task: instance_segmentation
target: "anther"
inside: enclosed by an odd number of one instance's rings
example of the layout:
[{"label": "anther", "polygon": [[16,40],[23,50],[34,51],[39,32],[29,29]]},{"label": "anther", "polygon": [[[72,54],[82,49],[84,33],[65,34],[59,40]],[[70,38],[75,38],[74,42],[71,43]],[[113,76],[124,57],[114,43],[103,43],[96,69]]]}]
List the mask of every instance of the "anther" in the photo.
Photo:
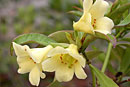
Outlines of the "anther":
[{"label": "anther", "polygon": [[77,61],[79,60],[75,60],[75,63],[79,62]]},{"label": "anther", "polygon": [[61,61],[62,60],[62,56],[60,56]]}]

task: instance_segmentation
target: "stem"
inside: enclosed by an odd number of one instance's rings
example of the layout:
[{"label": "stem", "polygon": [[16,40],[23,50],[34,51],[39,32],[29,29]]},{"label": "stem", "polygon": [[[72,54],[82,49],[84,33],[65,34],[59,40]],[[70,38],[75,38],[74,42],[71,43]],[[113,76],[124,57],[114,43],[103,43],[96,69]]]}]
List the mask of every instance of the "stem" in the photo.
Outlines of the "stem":
[{"label": "stem", "polygon": [[[92,74],[92,79],[93,83],[92,81],[92,87],[96,87],[96,78],[92,69],[90,68]],[[86,54],[84,53],[86,52],[82,52],[83,55],[86,59],[86,61],[89,66],[90,67],[91,62],[89,60]]]},{"label": "stem", "polygon": [[123,28],[116,36],[116,38],[118,38],[124,30]]},{"label": "stem", "polygon": [[82,52],[83,56],[86,58],[86,62],[88,65],[91,64],[91,63],[88,58],[86,54],[84,53],[86,52]]},{"label": "stem", "polygon": [[111,51],[112,47],[112,43],[109,42],[109,43],[106,56],[105,59],[101,72],[103,72],[104,73],[108,64]]},{"label": "stem", "polygon": [[92,87],[96,87],[96,78],[92,69],[90,68],[92,75],[92,79],[93,83],[92,81]]}]

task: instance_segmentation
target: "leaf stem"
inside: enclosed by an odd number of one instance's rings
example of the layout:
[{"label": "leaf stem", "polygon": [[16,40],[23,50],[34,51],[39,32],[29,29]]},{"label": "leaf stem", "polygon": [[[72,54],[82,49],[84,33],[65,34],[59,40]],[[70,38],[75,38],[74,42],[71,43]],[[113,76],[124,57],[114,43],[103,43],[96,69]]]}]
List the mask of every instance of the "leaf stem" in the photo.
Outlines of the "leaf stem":
[{"label": "leaf stem", "polygon": [[112,43],[109,42],[109,43],[106,56],[105,59],[101,72],[103,72],[104,73],[106,69],[108,64],[111,51],[112,47]]}]

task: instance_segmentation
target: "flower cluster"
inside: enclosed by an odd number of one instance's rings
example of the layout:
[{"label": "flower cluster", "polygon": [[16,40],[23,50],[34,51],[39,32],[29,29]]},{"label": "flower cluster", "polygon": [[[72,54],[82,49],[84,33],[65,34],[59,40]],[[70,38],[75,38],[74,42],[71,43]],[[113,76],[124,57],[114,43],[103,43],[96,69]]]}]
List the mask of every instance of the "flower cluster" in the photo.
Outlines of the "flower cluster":
[{"label": "flower cluster", "polygon": [[[64,48],[60,46],[52,47],[54,46],[49,45],[43,48],[29,48],[29,46],[25,45],[24,46],[17,44],[14,41],[13,43],[13,47],[17,56],[17,61],[19,66],[18,73],[23,74],[25,73],[29,73],[29,80],[32,85],[38,86],[40,81],[40,78],[44,79],[47,76],[42,72],[55,72],[55,79],[59,81],[60,82],[66,82],[72,80],[75,72],[76,77],[80,79],[85,79],[87,76],[83,69],[84,67],[85,69],[86,62],[85,58],[78,52],[77,46],[73,44],[69,44],[68,48]],[[93,5],[93,0],[84,0],[83,3],[83,15],[78,22],[76,22],[73,24],[74,30],[83,32],[88,33],[94,34],[95,31],[105,34],[111,33],[111,30],[114,25],[112,20],[106,17],[104,17],[104,15],[107,10],[109,6],[109,5],[106,1],[102,0],[96,0],[94,4]]]},{"label": "flower cluster", "polygon": [[19,66],[18,73],[22,74],[30,72],[29,73],[29,80],[32,85],[34,85],[38,86],[40,81],[40,76],[43,80],[46,76],[42,71],[53,72],[55,71],[55,78],[60,82],[64,81],[62,82],[70,81],[75,73],[77,77],[77,78],[81,79],[85,79],[87,76],[84,71],[83,69],[85,66],[85,60],[82,55],[79,54],[77,48],[77,46],[73,44],[70,44],[68,48],[64,49],[65,48],[61,47],[58,46],[54,48],[50,45],[47,46],[43,48],[35,48],[31,49],[26,45],[22,46],[13,42],[13,46],[16,54],[17,56],[17,61]]}]

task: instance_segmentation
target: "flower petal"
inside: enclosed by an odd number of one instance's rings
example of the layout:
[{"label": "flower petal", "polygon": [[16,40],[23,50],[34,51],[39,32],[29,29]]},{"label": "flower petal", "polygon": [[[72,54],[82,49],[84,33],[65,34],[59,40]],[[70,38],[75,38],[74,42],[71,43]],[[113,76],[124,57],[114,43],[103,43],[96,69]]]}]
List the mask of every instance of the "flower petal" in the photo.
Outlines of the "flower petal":
[{"label": "flower petal", "polygon": [[106,13],[109,6],[108,2],[107,2],[103,0],[95,0],[97,1],[93,4],[91,9],[90,10],[91,16],[92,14],[93,19],[96,19],[104,16],[105,12]]},{"label": "flower petal", "polygon": [[84,57],[79,54],[74,54],[70,53],[68,54],[74,58],[74,59],[78,60],[78,61],[82,67],[85,67],[86,63],[86,60],[83,58]]},{"label": "flower petal", "polygon": [[92,5],[93,1],[94,0],[84,0],[83,2],[83,6],[84,12],[88,12]]},{"label": "flower petal", "polygon": [[84,67],[85,67],[86,61],[83,57],[83,56],[79,54],[78,50],[76,45],[72,44],[70,44],[69,48],[65,49],[69,51],[69,55],[78,60],[80,64]]},{"label": "flower petal", "polygon": [[40,76],[43,80],[46,76],[45,74],[41,72],[40,75]]},{"label": "flower petal", "polygon": [[19,66],[18,73],[23,74],[31,71],[32,69],[35,65],[33,62],[33,60],[29,60],[28,58],[17,58],[17,61],[19,61],[18,64]]},{"label": "flower petal", "polygon": [[32,59],[37,63],[40,63],[43,59],[44,61],[44,58],[47,54],[53,47],[51,45],[47,45],[49,46],[43,48],[39,48],[29,49],[27,50]]},{"label": "flower petal", "polygon": [[49,58],[42,62],[42,65],[43,71],[52,72],[56,70],[59,65],[57,58],[52,58],[54,57],[50,58]]},{"label": "flower petal", "polygon": [[110,35],[111,31],[111,30],[114,26],[114,24],[112,20],[107,17],[103,17],[99,19],[98,18],[96,25],[95,31],[96,31],[100,32],[104,34],[108,34],[109,33]]},{"label": "flower petal", "polygon": [[31,71],[29,74],[29,80],[32,85],[38,86],[40,81],[40,71],[36,65]]},{"label": "flower petal", "polygon": [[58,46],[56,47],[51,50],[50,51],[47,56],[49,57],[54,56],[58,54],[65,54],[69,52],[62,47]]},{"label": "flower petal", "polygon": [[68,67],[62,64],[61,64],[56,71],[55,74],[56,79],[60,82],[66,82],[72,80],[74,74],[74,70],[72,66],[72,68],[68,68]]},{"label": "flower petal", "polygon": [[91,14],[89,13],[84,13],[83,15],[77,23],[76,21],[73,25],[73,27],[75,30],[87,33],[94,34],[93,28],[91,24]]},{"label": "flower petal", "polygon": [[67,50],[74,54],[79,54],[78,51],[78,49],[76,45],[72,44],[70,44],[68,48],[65,50]]},{"label": "flower petal", "polygon": [[76,65],[75,63],[75,73],[77,77],[77,78],[81,79],[85,79],[87,76],[83,69],[82,69],[81,65],[77,63]]},{"label": "flower petal", "polygon": [[30,48],[26,45],[22,46],[18,44],[17,45],[14,41],[13,43],[13,47],[15,52],[17,56],[21,57],[25,57],[29,56],[26,50]]}]

